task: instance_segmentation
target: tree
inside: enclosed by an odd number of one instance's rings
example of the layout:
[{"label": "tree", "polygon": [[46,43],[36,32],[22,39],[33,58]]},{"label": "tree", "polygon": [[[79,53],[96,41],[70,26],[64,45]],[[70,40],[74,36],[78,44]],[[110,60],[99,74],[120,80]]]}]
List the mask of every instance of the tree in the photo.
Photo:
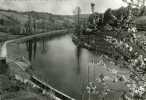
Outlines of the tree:
[{"label": "tree", "polygon": [[[120,27],[119,29],[110,31],[106,31],[100,32],[101,37],[95,34],[93,38],[88,37],[89,39],[88,46],[89,44],[88,48],[90,47],[95,48],[95,52],[100,52],[100,55],[101,53],[103,57],[103,61],[97,61],[98,63],[103,65],[106,70],[114,75],[114,79],[112,79],[114,83],[119,82],[124,82],[125,86],[126,88],[127,86],[128,91],[124,92],[123,93],[121,97],[126,100],[145,100],[146,97],[144,96],[146,93],[146,83],[145,79],[146,73],[146,60],[145,62],[146,56],[146,50],[143,48],[144,46],[137,37],[136,35],[137,31],[135,23],[133,23],[134,19],[132,10],[131,6],[132,8],[131,2],[125,11],[125,9],[119,9],[121,10],[120,14],[117,14],[119,16],[121,14],[126,15],[125,21],[123,21],[123,23],[125,26],[127,25],[126,29],[121,26]],[[129,77],[125,77],[127,76],[124,74],[117,74],[121,71],[111,68],[109,68],[106,64],[104,60],[105,59],[107,59],[113,63],[111,64],[120,68],[126,68],[129,73]],[[99,83],[104,84],[102,85],[106,87],[102,90],[101,91],[103,92],[103,96],[107,95],[108,93],[112,91],[117,91],[111,89],[105,85],[106,83],[104,82],[105,76],[106,75],[102,74],[98,77],[99,79]],[[109,24],[109,21],[113,20],[114,22],[114,17],[111,9],[108,9],[104,14],[104,22]],[[89,86],[88,85],[88,90],[89,90]],[[92,42],[94,39],[94,43]],[[99,31],[95,32],[98,33],[98,32]],[[91,87],[90,90],[92,89]],[[104,47],[103,45],[104,43]]]}]

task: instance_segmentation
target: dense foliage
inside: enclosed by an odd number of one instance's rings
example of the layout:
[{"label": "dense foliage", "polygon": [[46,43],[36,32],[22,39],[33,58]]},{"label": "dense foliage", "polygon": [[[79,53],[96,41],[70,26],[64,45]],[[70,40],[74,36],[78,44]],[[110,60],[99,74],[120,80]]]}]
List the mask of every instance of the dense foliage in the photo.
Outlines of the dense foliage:
[{"label": "dense foliage", "polygon": [[[88,24],[87,28],[84,28],[80,30],[80,34],[77,35],[81,38],[80,39],[79,44],[82,46],[92,50],[94,49],[96,52],[100,52],[105,59],[110,59],[114,66],[115,65],[120,68],[126,68],[129,74],[129,76],[118,74],[118,70],[111,68],[107,66],[103,60],[102,63],[109,72],[114,74],[116,76],[113,80],[114,84],[116,82],[122,81],[128,89],[128,91],[123,91],[122,98],[124,100],[144,100],[146,99],[145,94],[146,96],[146,82],[145,78],[146,74],[146,51],[144,47],[144,45],[137,37],[138,31],[136,27],[134,19],[139,15],[134,15],[133,11],[137,11],[129,8],[120,8],[120,9],[116,11],[111,11],[113,10],[109,9],[103,14],[104,16],[105,17],[101,17],[101,15],[102,14],[94,13],[89,17]],[[99,75],[99,83],[104,84],[102,85],[106,87],[102,90],[104,96],[114,90],[111,89],[107,87],[104,74]],[[86,87],[88,93],[92,94],[99,92],[98,89],[96,92],[96,87],[95,83],[91,82],[88,83],[90,84]],[[101,62],[100,61],[94,62],[93,60],[93,64],[94,63],[100,64]]]}]

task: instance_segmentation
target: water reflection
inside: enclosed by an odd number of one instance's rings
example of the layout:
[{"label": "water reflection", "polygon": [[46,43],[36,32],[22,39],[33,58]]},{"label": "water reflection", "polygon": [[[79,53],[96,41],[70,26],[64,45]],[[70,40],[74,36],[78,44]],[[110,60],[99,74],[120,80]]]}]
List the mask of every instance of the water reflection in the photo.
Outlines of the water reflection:
[{"label": "water reflection", "polygon": [[[53,86],[71,96],[76,98],[80,98],[80,73],[79,75],[80,70],[78,65],[79,61],[77,61],[77,56],[76,50],[77,50],[76,46],[72,43],[71,37],[67,35],[68,36],[63,37],[59,37],[54,39],[50,41],[48,41],[44,44],[41,43],[43,42],[38,42],[37,54],[35,59],[32,61],[33,65],[34,68],[41,77],[46,80]],[[47,52],[43,53],[42,52],[42,47],[48,47]],[[78,75],[77,73],[78,71]],[[78,57],[79,59],[79,56]]]},{"label": "water reflection", "polygon": [[[98,61],[99,58],[100,60],[101,55],[97,54],[98,55],[93,54],[87,50],[75,46],[70,35],[66,35],[61,37],[57,37],[51,40],[33,41],[28,41],[26,46],[23,44],[19,45],[19,49],[17,46],[13,45],[13,48],[9,49],[10,55],[8,55],[12,57],[25,55],[24,56],[28,55],[28,58],[32,60],[32,64],[33,68],[34,69],[36,74],[51,85],[57,89],[77,99],[77,100],[81,100],[81,96],[82,97],[86,98],[86,94],[83,93],[86,91],[86,87],[90,81],[94,82],[97,77],[102,73],[110,77],[114,77],[112,75],[108,73],[102,64],[98,64],[93,66],[89,66],[89,61],[90,63],[93,58]],[[118,84],[113,84],[112,87],[117,88],[123,88],[123,86]],[[97,84],[97,88],[101,88],[101,86]],[[109,100],[111,99],[107,99],[105,100]],[[107,65],[111,66],[108,64],[107,64]],[[33,60],[32,58],[33,55]]]},{"label": "water reflection", "polygon": [[32,59],[32,49],[33,51],[32,46],[32,42],[33,44],[32,40],[30,40],[26,42],[26,45],[28,53],[28,57],[31,62]]},{"label": "water reflection", "polygon": [[42,45],[41,50],[42,55],[43,54],[47,53],[47,41],[45,40],[41,40]]},{"label": "water reflection", "polygon": [[81,60],[80,62],[81,51],[82,49],[78,46],[76,50],[77,62],[77,74],[79,74],[81,69],[80,68],[80,64]]},{"label": "water reflection", "polygon": [[36,55],[37,46],[37,42],[34,38],[33,40],[30,40],[26,41],[26,46],[28,54],[29,61],[32,61],[33,57],[34,59]]},{"label": "water reflection", "polygon": [[34,55],[33,58],[37,57],[36,56],[37,44],[37,42],[34,38],[33,45],[33,50],[34,54],[32,55]]}]

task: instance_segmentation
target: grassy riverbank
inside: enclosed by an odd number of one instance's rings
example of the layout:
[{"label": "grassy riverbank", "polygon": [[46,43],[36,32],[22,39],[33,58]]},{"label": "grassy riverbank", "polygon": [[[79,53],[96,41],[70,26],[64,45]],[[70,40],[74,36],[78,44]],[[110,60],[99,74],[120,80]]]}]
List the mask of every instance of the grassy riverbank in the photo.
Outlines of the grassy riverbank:
[{"label": "grassy riverbank", "polygon": [[44,96],[40,93],[36,91],[32,88],[14,79],[8,79],[10,78],[4,75],[1,75],[0,78],[1,81],[0,82],[1,84],[0,85],[1,89],[0,87],[1,94],[0,96],[1,100],[48,100],[47,97]]},{"label": "grassy riverbank", "polygon": [[[13,79],[8,79],[10,78],[4,75],[0,75],[0,96],[1,100],[52,100],[52,97],[50,96],[44,95],[39,89],[35,88],[34,88],[31,86],[27,84],[25,84],[17,80]],[[55,100],[54,98],[53,100]]]},{"label": "grassy riverbank", "polygon": [[9,67],[7,71],[7,73],[0,74],[0,99],[3,100],[60,100],[58,99],[57,98],[53,93],[48,91],[43,91],[45,90],[38,87],[36,86],[38,85],[33,84],[30,79],[31,75],[23,71],[22,70],[22,69],[17,66],[13,63],[7,62],[9,63]]}]

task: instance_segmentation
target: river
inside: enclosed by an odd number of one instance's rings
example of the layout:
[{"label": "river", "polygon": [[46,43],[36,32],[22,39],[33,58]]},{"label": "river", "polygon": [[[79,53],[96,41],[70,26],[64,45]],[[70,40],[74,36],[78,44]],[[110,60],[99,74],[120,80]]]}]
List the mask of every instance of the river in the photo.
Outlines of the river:
[{"label": "river", "polygon": [[[90,65],[90,69],[88,66],[89,66],[89,61],[93,58],[99,59],[102,56],[98,55],[96,56],[89,51],[85,49],[80,49],[76,47],[72,41],[71,35],[66,35],[62,36],[56,37],[50,40],[41,41],[37,42],[37,45],[36,54],[32,61],[32,68],[39,77],[57,89],[78,100],[81,100],[81,95],[84,90],[85,92],[85,89],[88,83],[88,81],[93,81],[102,73],[103,73],[108,76],[109,80],[113,78],[113,75],[106,71],[106,70],[102,64],[94,65]],[[14,58],[24,56],[28,59],[28,54],[27,50],[26,45],[25,43],[17,43],[17,45],[15,44],[10,44],[8,47],[9,58],[10,57],[14,59]],[[106,82],[109,83],[111,88],[120,89],[125,89],[122,87],[124,87],[123,83],[113,83],[110,81]],[[118,100],[117,98],[113,99],[105,99],[107,100]],[[100,90],[101,86],[97,84],[97,86]],[[108,66],[114,66],[109,64],[108,62]]]}]

